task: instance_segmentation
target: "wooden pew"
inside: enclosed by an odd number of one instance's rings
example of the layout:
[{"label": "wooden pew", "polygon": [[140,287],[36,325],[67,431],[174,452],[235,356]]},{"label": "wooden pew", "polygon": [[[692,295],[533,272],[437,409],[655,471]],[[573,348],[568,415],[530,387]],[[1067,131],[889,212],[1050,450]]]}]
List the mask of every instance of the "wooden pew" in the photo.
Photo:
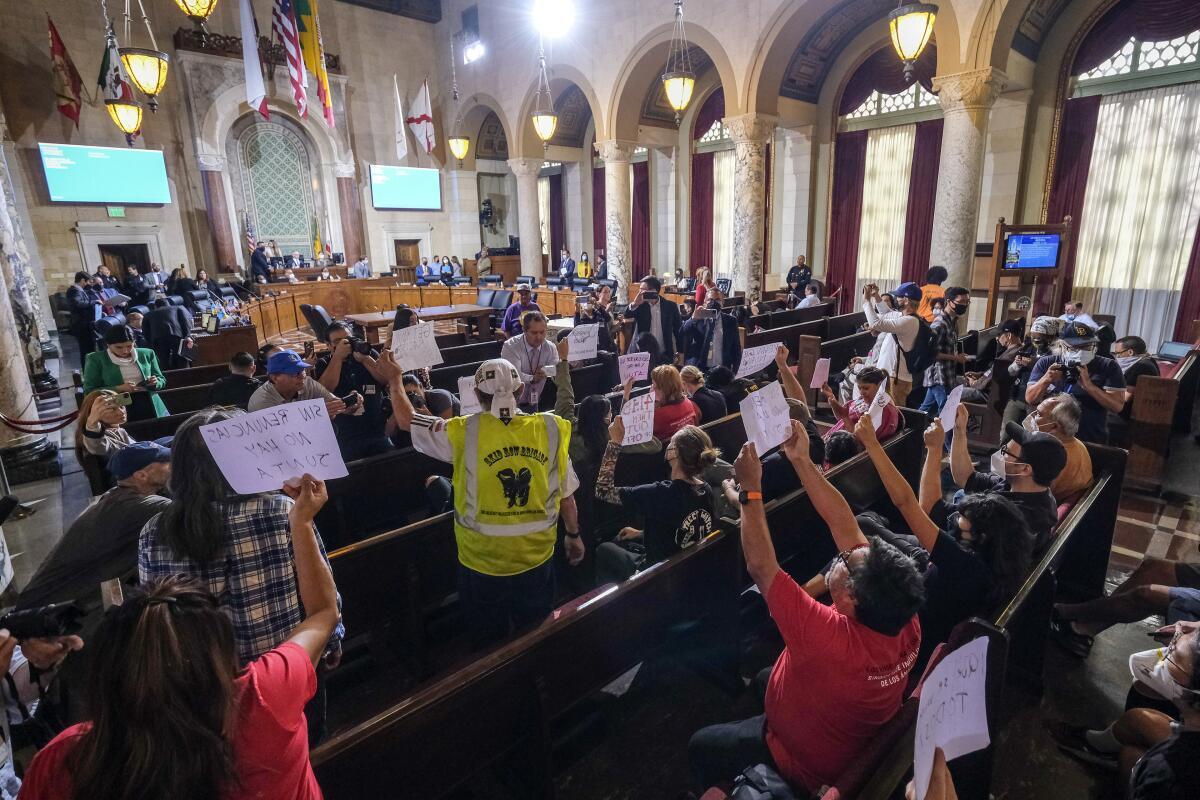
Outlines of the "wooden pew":
[{"label": "wooden pew", "polygon": [[1144,376],[1139,378],[1134,393],[1128,429],[1129,457],[1126,478],[1129,488],[1156,493],[1161,490],[1169,454],[1171,437],[1176,430],[1190,431],[1190,419],[1200,367],[1200,350],[1192,350],[1164,376]]},{"label": "wooden pew", "polygon": [[476,363],[499,357],[502,345],[502,341],[491,341],[444,348],[440,348],[443,359],[443,366],[451,366],[468,363]]},{"label": "wooden pew", "polygon": [[[787,346],[789,351],[789,363],[796,363],[800,353],[800,338],[806,336],[821,340],[825,335],[827,320],[823,318],[769,329],[758,332],[749,332],[753,328],[746,328],[743,344],[744,348],[776,343],[781,343]],[[812,309],[803,309],[807,311]]]},{"label": "wooden pew", "polygon": [[795,359],[797,366],[797,377],[808,398],[810,406],[815,409],[818,397],[815,390],[809,388],[817,361],[821,358],[830,358],[830,375],[846,370],[854,357],[865,358],[874,345],[875,335],[868,332],[860,332],[841,338],[823,340],[815,336],[803,335],[799,337],[795,351]]},{"label": "wooden pew", "polygon": [[192,411],[177,413],[162,417],[131,422],[123,426],[133,439],[140,441],[151,440],[173,435],[181,424],[192,415]]},{"label": "wooden pew", "polygon": [[799,308],[788,311],[781,311],[749,317],[746,324],[748,330],[753,330],[759,327],[766,329],[781,327],[822,319],[828,317],[834,313],[836,304],[832,302],[825,302],[806,308]]},{"label": "wooden pew", "polygon": [[223,363],[164,371],[164,376],[167,381],[168,388],[180,388],[201,385],[207,385],[229,374],[228,364]]},{"label": "wooden pew", "polygon": [[866,322],[866,314],[860,311],[854,313],[832,316],[827,319],[827,328],[825,337],[829,339],[837,339],[852,335],[859,332],[861,328]]},{"label": "wooden pew", "polygon": [[168,388],[158,393],[170,415],[183,414],[189,414],[208,406],[211,389],[211,384],[200,384],[175,388],[168,383]]}]

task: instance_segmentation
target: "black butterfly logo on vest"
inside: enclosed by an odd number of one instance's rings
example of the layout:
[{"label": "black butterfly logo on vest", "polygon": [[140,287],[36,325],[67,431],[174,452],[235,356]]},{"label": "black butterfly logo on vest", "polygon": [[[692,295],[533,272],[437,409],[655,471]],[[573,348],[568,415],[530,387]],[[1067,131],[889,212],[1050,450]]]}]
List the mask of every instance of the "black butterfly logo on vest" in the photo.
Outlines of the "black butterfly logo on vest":
[{"label": "black butterfly logo on vest", "polygon": [[532,474],[528,468],[523,467],[516,473],[510,468],[503,469],[497,475],[503,487],[505,496],[508,501],[508,508],[518,505],[523,507],[528,504]]}]

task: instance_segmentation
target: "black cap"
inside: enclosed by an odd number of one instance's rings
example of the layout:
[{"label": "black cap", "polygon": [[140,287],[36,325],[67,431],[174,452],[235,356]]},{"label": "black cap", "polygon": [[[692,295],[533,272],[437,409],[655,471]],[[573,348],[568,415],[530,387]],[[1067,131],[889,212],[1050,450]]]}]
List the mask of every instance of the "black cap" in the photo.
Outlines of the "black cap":
[{"label": "black cap", "polygon": [[1076,320],[1068,322],[1060,332],[1060,339],[1068,345],[1077,346],[1097,342],[1096,330],[1086,323],[1076,319]]},{"label": "black cap", "polygon": [[1004,426],[1007,436],[1021,446],[1020,462],[1031,465],[1034,481],[1040,485],[1048,487],[1059,475],[1067,463],[1066,451],[1062,443],[1052,435],[1044,432],[1030,432],[1017,422],[1011,421]]},{"label": "black cap", "polygon": [[1012,319],[1004,321],[1001,325],[1000,333],[1009,333],[1023,338],[1024,334],[1025,324],[1024,318]]}]

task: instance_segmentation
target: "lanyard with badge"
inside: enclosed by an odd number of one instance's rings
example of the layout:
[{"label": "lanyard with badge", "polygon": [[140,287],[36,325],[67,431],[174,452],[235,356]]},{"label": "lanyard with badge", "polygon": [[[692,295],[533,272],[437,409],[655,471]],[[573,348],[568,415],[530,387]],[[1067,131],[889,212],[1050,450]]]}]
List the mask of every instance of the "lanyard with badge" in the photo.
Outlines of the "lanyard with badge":
[{"label": "lanyard with badge", "polygon": [[[526,341],[525,343],[527,358],[530,366],[529,370],[531,378],[538,369],[540,365],[541,355],[541,347],[535,349],[530,347]],[[533,378],[528,388],[529,396],[529,403],[536,407],[538,403],[539,392],[536,386],[536,378]],[[536,362],[534,359],[535,351],[538,357]]]}]

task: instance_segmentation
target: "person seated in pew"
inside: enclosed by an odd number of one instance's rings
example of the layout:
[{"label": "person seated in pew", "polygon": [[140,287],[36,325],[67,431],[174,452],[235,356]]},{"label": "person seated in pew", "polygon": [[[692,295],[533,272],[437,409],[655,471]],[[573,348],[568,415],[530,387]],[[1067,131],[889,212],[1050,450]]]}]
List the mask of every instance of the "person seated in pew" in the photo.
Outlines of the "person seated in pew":
[{"label": "person seated in pew", "polygon": [[484,361],[475,372],[476,398],[484,411],[447,420],[416,413],[403,390],[401,372],[390,350],[383,353],[379,362],[389,381],[397,425],[411,434],[415,450],[453,465],[454,527],[459,559],[459,597],[475,650],[496,642],[515,631],[539,623],[552,612],[554,597],[554,554],[560,515],[565,529],[564,548],[571,566],[581,563],[585,550],[580,534],[574,494],[579,484],[569,460],[570,423],[552,414],[519,414],[517,401],[524,387],[516,367],[503,358]]},{"label": "person seated in pew", "polygon": [[1024,326],[1024,319],[1011,319],[1002,323],[1000,332],[995,339],[996,347],[996,354],[987,369],[982,372],[967,371],[964,376],[964,389],[961,397],[962,402],[975,403],[987,403],[989,399],[987,393],[997,361],[1003,362],[1002,368],[1008,369],[1016,360],[1024,344],[1023,336]]},{"label": "person seated in pew", "polygon": [[723,418],[729,413],[724,396],[705,385],[706,381],[704,374],[699,368],[693,365],[686,365],[680,372],[684,391],[688,398],[696,405],[700,412],[699,424],[705,424]]},{"label": "person seated in pew", "polygon": [[665,457],[671,471],[669,479],[631,487],[614,486],[615,467],[625,433],[623,420],[618,414],[608,429],[608,439],[595,484],[596,497],[637,515],[644,519],[644,529],[623,526],[615,541],[601,542],[596,552],[597,583],[620,582],[638,572],[702,541],[715,529],[716,519],[714,493],[702,476],[705,470],[716,463],[719,454],[706,433],[694,425],[685,426],[674,434],[665,448]]},{"label": "person seated in pew", "polygon": [[247,662],[238,646],[237,623],[203,582],[174,576],[149,582],[109,610],[91,647],[95,650],[89,688],[89,721],[65,729],[34,758],[25,776],[22,798],[109,797],[273,797],[318,800],[323,795],[311,768],[305,709],[320,683],[315,670],[339,621],[337,591],[312,520],[328,496],[323,483],[306,476],[299,490],[288,490],[295,500],[283,521],[288,545],[279,554],[296,598],[294,619],[271,646]]},{"label": "person seated in pew", "polygon": [[697,305],[693,297],[686,297],[682,302],[680,308],[681,318],[685,324],[692,319],[696,311]]},{"label": "person seated in pew", "polygon": [[1030,408],[1025,398],[1028,381],[1034,365],[1041,357],[1052,354],[1052,347],[1057,338],[1062,322],[1055,317],[1043,316],[1035,319],[1030,327],[1030,333],[1008,368],[1009,375],[1012,379],[1012,395],[1005,407],[1003,415],[1003,422],[1020,422],[1028,415]]},{"label": "person seated in pew", "polygon": [[262,380],[254,377],[256,369],[255,357],[249,353],[239,352],[230,357],[229,365],[230,374],[220,378],[212,384],[208,398],[208,406],[233,406],[245,410],[253,394],[262,384]]},{"label": "person seated in pew", "polygon": [[702,788],[731,779],[748,766],[766,762],[798,789],[812,793],[834,781],[900,707],[922,637],[917,613],[925,597],[922,577],[911,559],[886,541],[865,538],[848,504],[810,459],[808,435],[802,424],[792,421],[792,434],[782,447],[840,552],[826,578],[834,604],[825,607],[806,593],[778,564],[763,506],[761,464],[753,443],[745,444],[735,462],[736,488],[742,505],[741,542],[747,568],[778,627],[786,646],[773,667],[762,672],[755,684],[764,689],[765,714],[744,721],[710,726],[697,732],[689,741],[688,754],[693,773]]},{"label": "person seated in pew", "polygon": [[130,419],[141,420],[167,416],[169,412],[158,393],[165,388],[167,383],[154,350],[135,347],[133,331],[126,325],[118,325],[107,330],[104,337],[105,348],[87,354],[84,361],[83,380],[83,392],[91,392],[100,389],[110,389],[129,402],[127,410]]},{"label": "person seated in pew", "polygon": [[821,288],[818,283],[811,281],[805,284],[803,289],[804,295],[796,304],[796,308],[808,308],[820,304],[822,300],[819,293]]},{"label": "person seated in pew", "polygon": [[443,389],[427,389],[423,387],[415,374],[410,372],[404,375],[402,381],[405,392],[412,406],[420,412],[445,419],[450,419],[461,414],[461,402],[450,392]]},{"label": "person seated in pew", "polygon": [[605,286],[598,289],[592,288],[587,295],[581,298],[582,302],[577,303],[574,321],[575,326],[590,324],[599,324],[599,331],[598,350],[611,353],[616,352],[613,335],[614,323],[611,312],[612,300],[612,291],[609,287]]},{"label": "person seated in pew", "polygon": [[144,322],[144,316],[141,312],[132,310],[127,313],[126,320],[127,326],[133,331],[135,348],[145,348],[149,347],[143,328]]},{"label": "person seated in pew", "polygon": [[518,299],[505,310],[501,324],[501,329],[506,337],[514,337],[523,333],[523,318],[526,313],[532,311],[541,312],[541,308],[532,298],[532,288],[527,284],[521,284],[517,288]]},{"label": "person seated in pew", "polygon": [[317,360],[313,373],[318,383],[337,397],[359,398],[357,402],[333,420],[338,443],[344,460],[355,460],[382,453],[393,448],[384,430],[390,414],[383,409],[388,386],[386,379],[377,367],[378,351],[365,342],[354,338],[349,325],[343,322],[334,322],[326,330],[326,339],[332,350]]},{"label": "person seated in pew", "polygon": [[1044,399],[1022,424],[1027,431],[1049,433],[1061,442],[1066,452],[1066,462],[1062,470],[1050,485],[1051,492],[1059,503],[1078,496],[1091,485],[1093,478],[1092,460],[1085,445],[1077,437],[1081,415],[1079,403],[1070,395],[1060,394]]},{"label": "person seated in pew", "polygon": [[707,304],[696,312],[680,329],[679,338],[683,351],[685,364],[692,365],[706,371],[718,366],[724,366],[734,369],[740,363],[742,348],[737,321],[731,314],[722,311],[720,292],[715,289],[710,292]]},{"label": "person seated in pew", "polygon": [[846,430],[828,432],[824,438],[825,448],[825,456],[822,469],[827,470],[851,459],[861,451],[860,445],[854,434]]},{"label": "person seated in pew", "polygon": [[527,412],[536,412],[548,376],[545,367],[554,367],[559,360],[555,344],[547,340],[548,321],[542,311],[528,311],[523,318],[523,331],[505,341],[501,349],[501,357],[516,367],[522,384],[522,390],[517,403]]},{"label": "person seated in pew", "polygon": [[84,424],[77,425],[75,435],[75,450],[77,457],[81,459],[85,453],[107,460],[117,452],[135,441],[123,426],[128,422],[126,407],[117,401],[118,393],[110,389],[101,389],[90,392],[84,396],[79,408],[78,419],[84,420]]},{"label": "person seated in pew", "polygon": [[1126,398],[1126,385],[1120,368],[1114,360],[1096,354],[1097,342],[1096,330],[1083,321],[1075,320],[1063,329],[1057,343],[1055,354],[1042,357],[1033,366],[1026,389],[1025,400],[1030,405],[1035,405],[1048,395],[1067,393],[1072,395],[1081,403],[1082,415],[1079,436],[1082,440],[1099,444],[1107,443],[1107,412],[1118,413],[1123,409]]},{"label": "person seated in pew", "polygon": [[656,439],[665,442],[671,439],[677,431],[688,425],[698,425],[701,415],[699,407],[686,396],[679,371],[673,365],[665,364],[653,368],[650,375],[655,402],[653,434]]},{"label": "person seated in pew", "polygon": [[1034,538],[1034,555],[1044,551],[1051,541],[1058,521],[1057,503],[1049,487],[1062,471],[1067,461],[1066,450],[1061,442],[1049,433],[1027,431],[1020,424],[1011,422],[1004,427],[1009,440],[991,456],[989,473],[977,472],[968,452],[967,435],[968,408],[960,404],[957,411],[950,452],[950,472],[954,485],[962,489],[965,495],[993,492],[1013,502],[1020,508]]},{"label": "person seated in pew", "polygon": [[821,391],[838,421],[825,436],[845,430],[853,430],[860,418],[869,414],[874,404],[880,403],[880,422],[877,436],[881,439],[888,439],[898,430],[901,419],[900,411],[887,393],[882,391],[882,386],[887,377],[883,370],[876,367],[866,367],[859,370],[855,378],[858,398],[845,405],[841,403],[828,383],[822,384]]},{"label": "person seated in pew", "polygon": [[[304,361],[300,355],[291,350],[282,349],[267,358],[266,370],[267,380],[251,396],[246,409],[252,412],[296,401],[323,399],[330,417],[334,417],[348,410],[347,404],[307,374],[313,365]],[[355,404],[361,401],[356,399]]]},{"label": "person seated in pew", "polygon": [[1147,345],[1140,336],[1126,336],[1116,341],[1113,348],[1113,356],[1122,372],[1126,385],[1124,407],[1116,414],[1109,414],[1108,420],[1109,434],[1109,443],[1115,446],[1127,447],[1129,442],[1129,422],[1132,412],[1134,391],[1139,378],[1144,376],[1159,377],[1160,373],[1157,362],[1147,351]]}]

